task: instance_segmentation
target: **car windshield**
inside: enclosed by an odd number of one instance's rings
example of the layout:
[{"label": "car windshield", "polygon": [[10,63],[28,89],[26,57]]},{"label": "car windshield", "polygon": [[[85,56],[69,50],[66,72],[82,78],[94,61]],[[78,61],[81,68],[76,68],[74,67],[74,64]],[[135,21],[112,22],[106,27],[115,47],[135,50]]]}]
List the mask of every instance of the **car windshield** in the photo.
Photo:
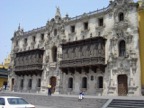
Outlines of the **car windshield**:
[{"label": "car windshield", "polygon": [[22,104],[30,104],[27,102],[22,98],[8,98],[8,103],[13,105]]}]

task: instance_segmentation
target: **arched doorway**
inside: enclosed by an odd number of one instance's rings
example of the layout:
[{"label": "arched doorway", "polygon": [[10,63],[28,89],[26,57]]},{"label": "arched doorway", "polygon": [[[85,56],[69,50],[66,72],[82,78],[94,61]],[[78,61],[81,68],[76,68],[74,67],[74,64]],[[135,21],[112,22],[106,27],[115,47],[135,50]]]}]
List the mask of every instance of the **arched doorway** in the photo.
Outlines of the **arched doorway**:
[{"label": "arched doorway", "polygon": [[84,77],[82,79],[82,89],[87,89],[87,79],[88,78]]},{"label": "arched doorway", "polygon": [[121,96],[126,96],[128,92],[127,81],[127,76],[125,75],[118,75],[118,95]]},{"label": "arched doorway", "polygon": [[73,86],[73,78],[69,78],[68,83],[68,88],[71,88],[72,90]]},{"label": "arched doorway", "polygon": [[14,78],[12,78],[11,83],[11,91],[15,90],[14,89]]},{"label": "arched doorway", "polygon": [[52,76],[50,79],[51,91],[51,93],[54,93],[55,92],[56,82],[56,77]]}]

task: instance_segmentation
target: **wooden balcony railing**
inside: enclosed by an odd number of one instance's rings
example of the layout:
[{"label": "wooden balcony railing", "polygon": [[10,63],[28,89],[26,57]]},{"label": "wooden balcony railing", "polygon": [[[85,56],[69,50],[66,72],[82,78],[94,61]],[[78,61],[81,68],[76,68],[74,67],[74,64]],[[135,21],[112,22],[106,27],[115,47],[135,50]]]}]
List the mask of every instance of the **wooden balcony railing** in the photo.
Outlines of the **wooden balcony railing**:
[{"label": "wooden balcony railing", "polygon": [[101,57],[93,57],[91,58],[86,58],[80,59],[66,60],[62,60],[60,63],[60,68],[74,67],[90,66],[101,65],[105,65],[105,58]]}]

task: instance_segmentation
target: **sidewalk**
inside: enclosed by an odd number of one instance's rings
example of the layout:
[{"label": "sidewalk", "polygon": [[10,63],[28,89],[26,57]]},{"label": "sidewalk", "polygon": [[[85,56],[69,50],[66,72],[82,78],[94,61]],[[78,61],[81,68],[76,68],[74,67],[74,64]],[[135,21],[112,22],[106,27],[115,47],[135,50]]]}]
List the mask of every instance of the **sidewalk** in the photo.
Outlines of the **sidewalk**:
[{"label": "sidewalk", "polygon": [[[88,98],[102,99],[122,99],[135,100],[144,100],[144,96],[96,96],[90,95],[86,95],[83,97]],[[47,93],[33,93],[19,92],[6,91],[2,91],[0,92],[7,93],[19,94],[23,94],[36,95],[40,95],[47,96]],[[73,97],[78,98],[78,95],[74,95],[68,94],[70,95],[66,94],[52,94],[52,96],[63,97]]]}]

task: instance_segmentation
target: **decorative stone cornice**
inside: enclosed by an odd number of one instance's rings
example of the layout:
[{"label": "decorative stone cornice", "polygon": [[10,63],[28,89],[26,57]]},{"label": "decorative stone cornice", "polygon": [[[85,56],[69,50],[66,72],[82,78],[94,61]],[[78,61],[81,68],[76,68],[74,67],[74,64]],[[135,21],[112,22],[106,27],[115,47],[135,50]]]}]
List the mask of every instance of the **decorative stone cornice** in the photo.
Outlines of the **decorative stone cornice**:
[{"label": "decorative stone cornice", "polygon": [[126,41],[129,45],[132,41],[133,39],[133,36],[132,35],[128,35],[126,38]]},{"label": "decorative stone cornice", "polygon": [[33,46],[37,43],[33,41],[32,43],[31,41],[31,46]]},{"label": "decorative stone cornice", "polygon": [[23,46],[23,48],[26,48],[28,44],[29,43],[24,43]]},{"label": "decorative stone cornice", "polygon": [[87,29],[83,30],[82,29],[81,34],[87,34],[90,30],[90,28]]},{"label": "decorative stone cornice", "polygon": [[25,34],[21,35],[26,37],[27,36],[36,35],[38,33],[47,31],[46,30],[46,26],[42,26],[44,27],[37,28],[23,33]]},{"label": "decorative stone cornice", "polygon": [[17,45],[16,47],[15,45],[14,50],[15,53],[19,51],[19,47]]},{"label": "decorative stone cornice", "polygon": [[103,26],[96,26],[95,29],[97,30],[101,30],[105,28],[106,26],[104,23]]},{"label": "decorative stone cornice", "polygon": [[68,37],[72,37],[76,35],[76,32],[71,33],[67,34],[70,36]]},{"label": "decorative stone cornice", "polygon": [[44,40],[39,40],[39,43],[40,45],[44,43]]},{"label": "decorative stone cornice", "polygon": [[129,24],[127,20],[123,20],[125,21],[115,22],[114,27],[114,29],[125,29],[129,27]]},{"label": "decorative stone cornice", "polygon": [[110,9],[109,6],[108,7],[97,10],[92,12],[86,13],[83,14],[75,17],[70,18],[67,22],[65,22],[66,25],[70,24],[75,23],[78,21],[81,21],[85,19],[88,19],[88,17],[92,17],[99,14],[103,14],[104,13]]}]

